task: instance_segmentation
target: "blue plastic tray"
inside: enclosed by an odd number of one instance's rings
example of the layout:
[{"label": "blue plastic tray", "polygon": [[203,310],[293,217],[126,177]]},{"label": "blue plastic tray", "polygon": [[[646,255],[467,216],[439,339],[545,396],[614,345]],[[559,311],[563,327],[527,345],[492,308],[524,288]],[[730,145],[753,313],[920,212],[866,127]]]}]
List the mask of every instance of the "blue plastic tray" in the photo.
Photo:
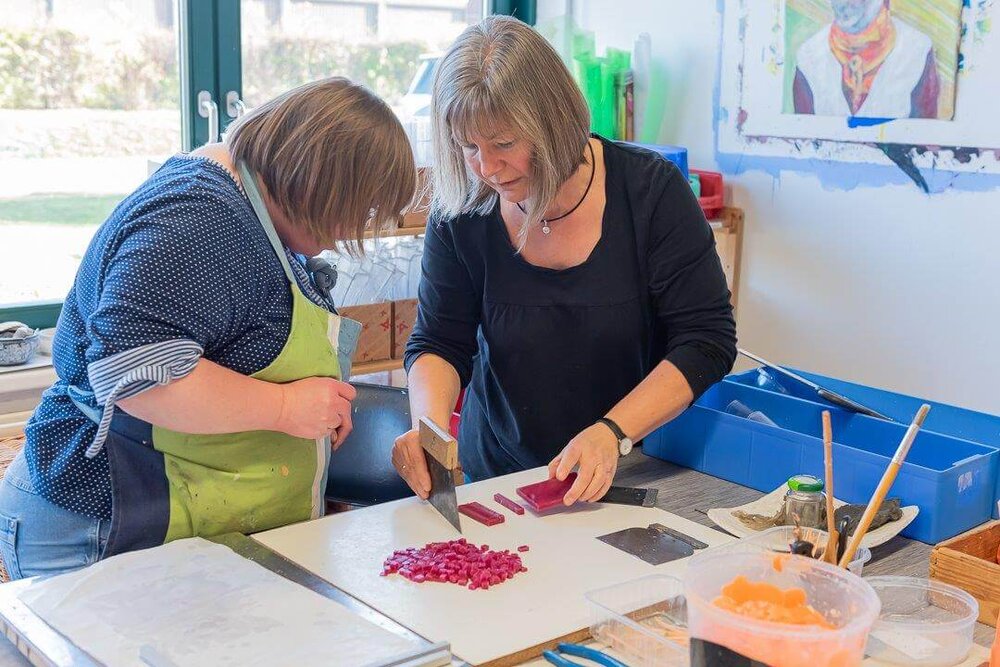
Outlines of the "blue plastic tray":
[{"label": "blue plastic tray", "polygon": [[[789,369],[825,388],[857,401],[902,424],[909,424],[922,403],[930,404],[931,408],[922,429],[977,443],[1000,451],[1000,417],[845,381],[795,369]],[[774,381],[789,395],[805,399],[822,405],[827,409],[841,409],[820,398],[810,389],[773,371],[768,371],[773,383],[763,379],[758,368],[728,376],[725,380],[777,392]],[[993,518],[1000,518],[996,501],[1000,500],[1000,471],[998,471],[992,511]]]},{"label": "blue plastic tray", "polygon": [[[825,405],[725,380],[713,386],[684,413],[646,438],[643,447],[645,453],[765,492],[773,491],[791,476],[800,472],[823,477],[823,451],[821,435],[821,414]],[[919,515],[903,532],[904,536],[934,544],[985,522],[991,515],[1000,453],[991,447],[924,430],[917,437],[889,495],[900,497],[904,505],[918,505]],[[831,410],[834,438],[835,496],[850,503],[867,503],[907,427],[840,410]],[[726,413],[725,408],[733,399],[765,414],[776,423],[776,427]]]},{"label": "blue plastic tray", "polygon": [[685,147],[670,145],[647,144],[632,142],[637,146],[651,150],[659,154],[679,168],[684,176],[685,180],[689,179],[688,153]]}]

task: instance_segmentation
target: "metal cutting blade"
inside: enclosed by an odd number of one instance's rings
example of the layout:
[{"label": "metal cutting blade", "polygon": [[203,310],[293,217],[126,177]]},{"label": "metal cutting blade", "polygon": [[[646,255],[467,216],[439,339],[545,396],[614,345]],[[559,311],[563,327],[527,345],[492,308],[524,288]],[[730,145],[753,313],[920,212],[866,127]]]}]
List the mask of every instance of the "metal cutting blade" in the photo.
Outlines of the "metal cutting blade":
[{"label": "metal cutting blade", "polygon": [[428,500],[455,529],[462,533],[456,491],[456,482],[461,476],[461,470],[458,464],[457,442],[453,437],[430,420],[422,416],[419,425],[419,438],[424,451],[432,486]]}]

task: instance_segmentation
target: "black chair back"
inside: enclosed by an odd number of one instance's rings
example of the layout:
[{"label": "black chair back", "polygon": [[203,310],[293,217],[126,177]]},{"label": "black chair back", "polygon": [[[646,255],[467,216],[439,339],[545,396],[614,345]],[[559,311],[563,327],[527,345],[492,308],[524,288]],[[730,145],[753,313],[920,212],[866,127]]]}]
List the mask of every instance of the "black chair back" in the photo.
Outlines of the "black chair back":
[{"label": "black chair back", "polygon": [[413,495],[409,487],[398,474],[391,462],[391,453],[395,438],[411,429],[409,402],[406,389],[365,383],[352,383],[357,392],[352,411],[353,431],[339,449],[331,455],[326,492],[327,500],[348,505],[363,506],[394,500]]}]

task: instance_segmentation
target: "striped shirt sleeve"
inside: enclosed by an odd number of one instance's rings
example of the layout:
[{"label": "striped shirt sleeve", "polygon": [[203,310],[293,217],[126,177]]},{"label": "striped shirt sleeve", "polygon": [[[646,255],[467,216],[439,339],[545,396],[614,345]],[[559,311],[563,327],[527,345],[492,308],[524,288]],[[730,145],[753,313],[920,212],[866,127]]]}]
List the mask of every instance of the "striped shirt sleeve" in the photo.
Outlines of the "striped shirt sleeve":
[{"label": "striped shirt sleeve", "polygon": [[87,366],[88,378],[98,406],[102,406],[101,419],[94,439],[86,451],[87,458],[92,458],[99,453],[106,439],[113,413],[115,403],[119,400],[135,396],[153,387],[168,384],[189,375],[203,355],[203,348],[197,343],[188,339],[175,339],[145,345],[92,362]]}]

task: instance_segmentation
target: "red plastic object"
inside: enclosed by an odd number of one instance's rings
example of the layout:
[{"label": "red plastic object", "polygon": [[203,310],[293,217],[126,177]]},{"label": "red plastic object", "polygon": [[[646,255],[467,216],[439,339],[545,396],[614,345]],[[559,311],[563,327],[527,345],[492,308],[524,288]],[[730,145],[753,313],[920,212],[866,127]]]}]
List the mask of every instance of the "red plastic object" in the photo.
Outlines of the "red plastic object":
[{"label": "red plastic object", "polygon": [[491,526],[496,525],[505,521],[505,517],[498,513],[477,502],[471,502],[458,506],[458,511],[463,514],[487,526]]},{"label": "red plastic object", "polygon": [[689,169],[690,173],[699,175],[701,190],[701,195],[698,199],[706,218],[710,220],[715,218],[720,214],[723,207],[724,183],[722,174],[718,172],[706,171],[694,169]]},{"label": "red plastic object", "polygon": [[464,400],[465,389],[461,389],[457,402],[453,410],[449,425],[449,432],[453,437],[458,438],[461,410]]},{"label": "red plastic object", "polygon": [[529,551],[529,546],[527,545],[522,545],[517,548],[518,552],[525,552]]},{"label": "red plastic object", "polygon": [[562,483],[555,478],[515,489],[517,493],[535,512],[542,512],[562,504],[565,495],[576,480],[577,474],[572,471]]},{"label": "red plastic object", "polygon": [[523,515],[525,511],[524,508],[512,500],[497,492],[494,496],[494,501],[518,515]]}]

